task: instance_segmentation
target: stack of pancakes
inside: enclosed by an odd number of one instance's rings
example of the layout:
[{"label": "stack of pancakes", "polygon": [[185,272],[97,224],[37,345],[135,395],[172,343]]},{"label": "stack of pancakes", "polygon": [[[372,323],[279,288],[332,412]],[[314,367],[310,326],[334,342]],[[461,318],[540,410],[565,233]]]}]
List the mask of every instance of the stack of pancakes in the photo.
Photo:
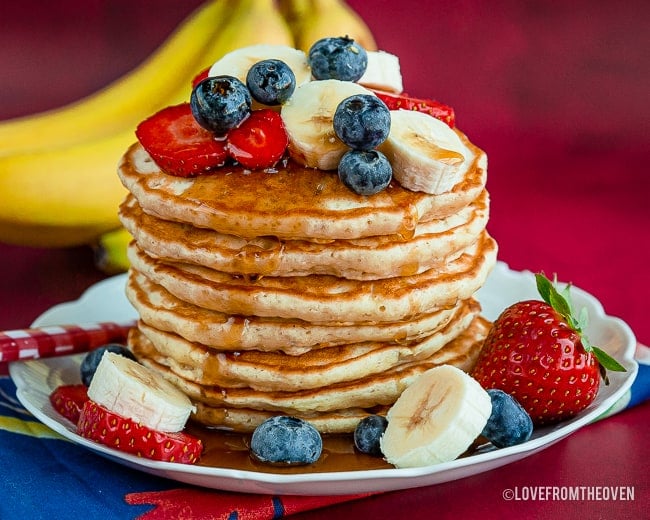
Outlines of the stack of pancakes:
[{"label": "stack of pancakes", "polygon": [[406,190],[395,181],[385,190],[368,198],[354,194],[341,183],[335,173],[305,168],[289,160],[272,170],[250,171],[235,165],[193,178],[180,178],[163,173],[139,144],[132,145],[119,165],[119,177],[130,192],[120,209],[120,219],[135,238],[128,251],[131,263],[126,294],[140,315],[138,326],[130,335],[129,346],[143,364],[153,367],[188,394],[197,407],[194,419],[206,425],[250,432],[263,420],[278,413],[309,419],[322,433],[352,432],[360,419],[370,413],[383,413],[419,373],[444,362],[469,370],[473,365],[488,327],[472,295],[481,287],[496,260],[496,244],[486,231],[489,201],[485,187],[487,163],[485,154],[463,138],[472,158],[463,171],[463,178],[450,192],[434,195]]}]

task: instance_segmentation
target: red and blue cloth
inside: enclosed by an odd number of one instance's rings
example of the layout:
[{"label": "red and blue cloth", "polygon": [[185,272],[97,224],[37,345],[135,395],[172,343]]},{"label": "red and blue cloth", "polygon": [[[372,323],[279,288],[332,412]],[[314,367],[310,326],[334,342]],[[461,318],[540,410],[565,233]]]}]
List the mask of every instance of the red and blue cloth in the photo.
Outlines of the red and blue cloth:
[{"label": "red and blue cloth", "polygon": [[[0,497],[8,498],[0,501],[0,518],[22,518],[56,520],[66,518],[112,518],[146,520],[159,520],[173,518],[183,518],[187,520],[227,519],[277,519],[296,513],[352,500],[362,499],[365,495],[327,496],[274,496],[230,493],[181,485],[177,482],[149,475],[96,456],[83,448],[59,437],[33,418],[16,399],[16,387],[8,376],[1,376],[0,381],[0,458],[3,468],[0,483]],[[650,348],[639,345],[635,356],[639,364],[638,374],[630,390],[611,411],[610,415],[650,399]]]}]

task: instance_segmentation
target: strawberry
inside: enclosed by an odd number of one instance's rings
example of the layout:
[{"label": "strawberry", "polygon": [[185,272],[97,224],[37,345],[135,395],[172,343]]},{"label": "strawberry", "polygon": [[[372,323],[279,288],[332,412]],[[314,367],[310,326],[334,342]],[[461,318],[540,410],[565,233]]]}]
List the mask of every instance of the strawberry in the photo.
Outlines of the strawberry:
[{"label": "strawberry", "polygon": [[139,124],[136,130],[136,135],[141,144],[162,170],[169,174],[184,177],[198,175],[205,173],[224,164],[228,157],[225,140],[216,138],[213,133],[201,127],[196,121],[191,111],[189,103],[166,107]]},{"label": "strawberry", "polygon": [[193,79],[191,84],[193,89],[199,83],[203,80],[207,78],[209,73],[210,67],[207,67],[198,73]]},{"label": "strawberry", "polygon": [[382,91],[373,91],[386,105],[391,110],[396,110],[400,109],[413,110],[426,113],[444,122],[452,128],[455,126],[455,114],[453,108],[435,100],[414,98],[405,93],[399,94],[395,94]]},{"label": "strawberry", "polygon": [[77,433],[86,438],[105,445],[137,456],[160,461],[192,464],[197,462],[203,450],[202,440],[183,432],[162,432],[153,430],[130,419],[120,416],[89,399],[83,406],[77,426]]},{"label": "strawberry", "polygon": [[516,398],[529,414],[535,425],[550,424],[573,417],[588,406],[596,397],[602,376],[608,385],[606,370],[626,371],[621,365],[599,348],[590,344],[583,332],[587,317],[584,308],[579,320],[574,319],[568,285],[561,295],[551,282],[540,273],[536,277],[538,290],[544,301],[534,300],[521,301],[506,308],[492,325],[471,375],[487,390],[493,388],[500,389]]},{"label": "strawberry", "polygon": [[56,412],[63,416],[72,422],[77,424],[83,405],[88,401],[87,388],[84,384],[76,384],[74,385],[63,385],[59,386],[50,394],[49,398],[52,405]]},{"label": "strawberry", "polygon": [[244,167],[254,169],[272,168],[284,154],[288,144],[288,137],[280,114],[270,109],[260,109],[252,112],[250,116],[237,127],[231,130],[227,136],[229,155]]}]

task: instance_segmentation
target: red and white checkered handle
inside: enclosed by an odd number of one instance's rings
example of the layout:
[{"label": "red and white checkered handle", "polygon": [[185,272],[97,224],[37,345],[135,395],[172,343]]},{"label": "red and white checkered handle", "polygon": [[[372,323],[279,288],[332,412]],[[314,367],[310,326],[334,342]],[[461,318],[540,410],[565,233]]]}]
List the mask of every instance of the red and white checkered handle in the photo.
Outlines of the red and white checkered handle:
[{"label": "red and white checkered handle", "polygon": [[0,362],[4,362],[60,356],[75,353],[86,352],[99,347],[108,343],[124,343],[131,328],[135,326],[135,321],[125,323],[109,322],[102,322],[74,325],[49,326],[0,332]]}]

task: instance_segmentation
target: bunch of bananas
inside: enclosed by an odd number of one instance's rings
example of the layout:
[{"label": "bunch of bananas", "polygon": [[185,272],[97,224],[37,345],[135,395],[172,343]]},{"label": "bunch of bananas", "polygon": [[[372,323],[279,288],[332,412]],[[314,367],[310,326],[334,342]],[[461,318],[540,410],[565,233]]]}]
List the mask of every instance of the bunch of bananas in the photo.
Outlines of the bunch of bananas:
[{"label": "bunch of bananas", "polygon": [[109,273],[126,269],[125,247],[130,238],[117,219],[117,209],[126,194],[116,174],[117,163],[126,149],[135,139],[134,129],[139,122],[164,107],[189,100],[192,78],[233,49],[256,44],[290,45],[306,51],[320,37],[348,34],[369,50],[376,50],[374,38],[366,24],[343,0],[210,0],[191,13],[155,52],[135,69],[98,92],[69,105],[50,111],[0,122],[0,242],[35,247],[67,247],[87,245],[98,247],[98,266]]}]

